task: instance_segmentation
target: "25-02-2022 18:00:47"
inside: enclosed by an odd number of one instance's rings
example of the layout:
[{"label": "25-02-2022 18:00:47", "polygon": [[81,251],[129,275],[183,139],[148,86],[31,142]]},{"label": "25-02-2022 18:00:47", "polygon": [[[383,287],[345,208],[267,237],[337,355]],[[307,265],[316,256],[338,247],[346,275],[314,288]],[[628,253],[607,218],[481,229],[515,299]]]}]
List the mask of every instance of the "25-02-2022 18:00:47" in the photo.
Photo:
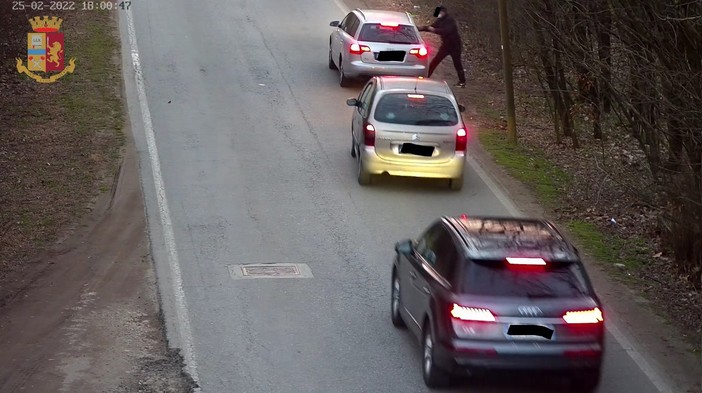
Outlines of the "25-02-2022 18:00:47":
[{"label": "25-02-2022 18:00:47", "polygon": [[13,1],[12,6],[12,11],[25,11],[29,10],[34,11],[84,11],[101,10],[105,11],[116,10],[128,10],[131,6],[131,1],[50,1]]}]

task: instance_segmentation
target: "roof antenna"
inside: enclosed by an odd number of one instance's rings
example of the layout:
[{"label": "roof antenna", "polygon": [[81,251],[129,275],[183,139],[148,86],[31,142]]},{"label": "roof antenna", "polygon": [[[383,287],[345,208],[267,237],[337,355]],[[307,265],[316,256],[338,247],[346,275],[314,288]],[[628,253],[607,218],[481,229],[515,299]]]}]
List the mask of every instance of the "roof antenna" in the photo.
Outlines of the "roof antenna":
[{"label": "roof antenna", "polygon": [[418,77],[415,81],[415,85],[414,89],[415,95],[417,92],[417,87],[419,78]]}]

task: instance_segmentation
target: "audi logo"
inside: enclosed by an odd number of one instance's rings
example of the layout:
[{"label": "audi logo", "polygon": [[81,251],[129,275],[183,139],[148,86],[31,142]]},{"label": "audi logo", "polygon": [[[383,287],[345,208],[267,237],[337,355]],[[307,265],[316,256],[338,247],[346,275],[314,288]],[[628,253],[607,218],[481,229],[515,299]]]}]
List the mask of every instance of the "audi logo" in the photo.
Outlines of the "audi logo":
[{"label": "audi logo", "polygon": [[521,315],[525,316],[534,317],[543,315],[543,314],[542,310],[538,307],[534,306],[521,306],[517,308]]}]

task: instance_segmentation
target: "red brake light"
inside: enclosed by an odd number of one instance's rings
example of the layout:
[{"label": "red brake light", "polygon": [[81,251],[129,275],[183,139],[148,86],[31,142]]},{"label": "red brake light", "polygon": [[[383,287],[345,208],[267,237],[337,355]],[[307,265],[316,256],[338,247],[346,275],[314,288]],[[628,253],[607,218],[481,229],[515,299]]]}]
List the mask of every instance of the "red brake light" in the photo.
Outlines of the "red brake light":
[{"label": "red brake light", "polygon": [[451,312],[452,317],[462,320],[467,321],[481,321],[490,322],[495,321],[495,317],[489,310],[481,308],[477,308],[461,306],[454,303]]},{"label": "red brake light", "polygon": [[386,27],[398,27],[399,25],[398,23],[390,22],[381,22],[381,26]]},{"label": "red brake light", "polygon": [[418,94],[407,94],[407,97],[413,99],[424,99],[425,97],[424,95]]},{"label": "red brake light", "polygon": [[419,48],[417,48],[411,49],[409,53],[417,56],[418,57],[423,57],[427,56],[428,52],[428,50],[423,46]]},{"label": "red brake light", "polygon": [[596,308],[590,310],[574,311],[569,311],[565,313],[562,317],[566,323],[571,324],[593,324],[603,322],[603,314],[599,308],[595,307]]},{"label": "red brake light", "polygon": [[369,124],[365,124],[363,129],[364,135],[364,144],[367,146],[374,146],[375,144],[375,129],[373,125]]},{"label": "red brake light", "polygon": [[506,258],[509,264],[516,265],[535,265],[542,266],[546,265],[546,262],[541,258],[521,258],[510,257]]},{"label": "red brake light", "polygon": [[353,43],[350,47],[349,49],[351,54],[360,54],[363,52],[370,52],[371,50],[368,46],[364,45],[360,45],[357,43]]},{"label": "red brake light", "polygon": [[456,151],[460,151],[464,152],[466,150],[467,144],[467,133],[465,129],[461,128],[456,131]]}]

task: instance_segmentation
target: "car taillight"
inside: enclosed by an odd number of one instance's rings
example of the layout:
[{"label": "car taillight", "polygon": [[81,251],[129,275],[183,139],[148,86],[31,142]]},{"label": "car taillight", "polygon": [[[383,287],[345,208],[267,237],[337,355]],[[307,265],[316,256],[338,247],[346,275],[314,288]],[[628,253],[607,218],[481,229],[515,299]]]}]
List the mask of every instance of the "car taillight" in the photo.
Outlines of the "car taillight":
[{"label": "car taillight", "polygon": [[350,53],[355,54],[360,54],[363,52],[369,52],[371,51],[370,47],[369,47],[365,45],[360,45],[357,43],[353,43],[350,47]]},{"label": "car taillight", "polygon": [[489,310],[481,308],[467,307],[459,305],[454,303],[451,312],[451,317],[465,321],[479,321],[490,322],[495,321],[495,317]]},{"label": "car taillight", "polygon": [[509,264],[516,265],[531,265],[542,266],[546,265],[546,262],[541,258],[529,258],[511,257],[507,257],[506,260],[507,260]]},{"label": "car taillight", "polygon": [[460,151],[464,152],[466,150],[467,144],[467,133],[465,129],[461,128],[456,131],[456,151]]},{"label": "car taillight", "polygon": [[574,311],[569,311],[564,314],[562,318],[566,323],[571,324],[593,324],[603,322],[603,316],[602,311],[596,307],[590,310]]},{"label": "car taillight", "polygon": [[424,57],[428,55],[428,50],[423,46],[419,48],[417,48],[411,49],[409,53],[417,56],[418,57]]},{"label": "car taillight", "polygon": [[365,123],[364,126],[363,130],[364,134],[364,142],[365,146],[374,146],[375,144],[375,129],[373,125]]}]

